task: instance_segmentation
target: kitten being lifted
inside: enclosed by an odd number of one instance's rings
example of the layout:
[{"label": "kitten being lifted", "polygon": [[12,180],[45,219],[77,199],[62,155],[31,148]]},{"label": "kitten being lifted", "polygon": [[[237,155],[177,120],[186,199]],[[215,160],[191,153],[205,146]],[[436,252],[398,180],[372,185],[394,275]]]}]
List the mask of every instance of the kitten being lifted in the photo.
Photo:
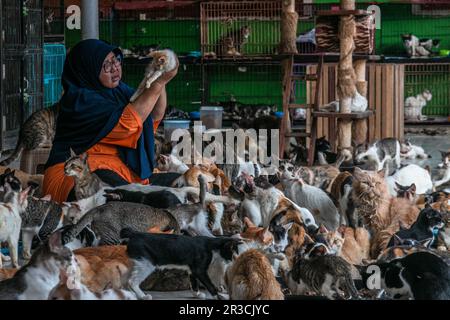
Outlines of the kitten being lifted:
[{"label": "kitten being lifted", "polygon": [[146,89],[150,88],[151,84],[163,74],[163,73],[171,71],[176,68],[177,63],[177,59],[175,53],[167,48],[166,50],[156,51],[151,52],[150,55],[153,59],[151,63],[147,67],[144,79],[143,79],[138,88],[131,98],[129,102],[134,102],[142,93]]}]

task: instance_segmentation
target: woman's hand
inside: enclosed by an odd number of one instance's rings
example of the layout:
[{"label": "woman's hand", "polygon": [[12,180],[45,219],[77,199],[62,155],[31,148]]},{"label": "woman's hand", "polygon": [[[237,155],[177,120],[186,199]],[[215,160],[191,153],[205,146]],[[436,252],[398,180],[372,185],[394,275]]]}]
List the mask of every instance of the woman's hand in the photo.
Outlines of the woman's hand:
[{"label": "woman's hand", "polygon": [[163,73],[154,83],[157,83],[161,85],[166,85],[170,80],[176,76],[178,71],[179,65],[179,61],[177,57],[176,58],[176,67],[172,70],[168,72]]}]

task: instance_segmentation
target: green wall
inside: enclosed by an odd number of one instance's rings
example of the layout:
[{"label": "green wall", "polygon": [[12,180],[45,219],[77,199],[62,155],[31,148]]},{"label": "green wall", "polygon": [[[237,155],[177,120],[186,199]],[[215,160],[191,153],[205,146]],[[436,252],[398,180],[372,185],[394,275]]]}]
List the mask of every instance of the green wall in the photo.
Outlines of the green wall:
[{"label": "green wall", "polygon": [[[208,90],[208,101],[213,102],[227,100],[231,94],[244,103],[260,103],[277,104],[281,109],[281,71],[279,66],[247,66],[247,70],[240,69],[236,66],[207,66],[209,88],[202,88],[201,68],[197,65],[187,65],[181,67],[177,76],[168,86],[169,103],[190,111],[198,109],[203,90]],[[113,21],[104,20],[100,22],[101,38],[125,48],[129,48],[136,44],[153,44],[158,43],[163,47],[170,47],[180,54],[184,54],[190,51],[200,51],[200,22],[193,20],[183,20]],[[441,48],[450,48],[450,17],[437,17],[413,15],[411,5],[391,4],[379,4],[381,11],[381,29],[376,30],[376,53],[387,55],[405,55],[400,36],[403,33],[412,33],[420,37],[441,38]],[[448,76],[439,74],[421,82],[413,75],[408,75],[405,80],[405,95],[415,95],[425,88],[429,81],[434,97],[428,107],[423,110],[426,114],[447,115],[450,109],[449,87],[450,81]],[[259,52],[271,53],[277,47],[273,35],[280,36],[276,21],[251,21],[247,23],[252,29],[252,34],[248,45],[244,51],[248,54]],[[145,69],[145,65],[124,65],[124,80],[132,86],[137,86]],[[218,22],[210,22],[210,43],[217,43],[221,34],[227,29]],[[66,30],[66,45],[71,48],[80,38],[80,32]],[[305,102],[305,85],[296,85],[297,103]],[[310,30],[314,25],[314,21],[299,21],[298,33]],[[321,9],[328,9],[331,4],[339,1],[315,0],[314,3],[321,3]],[[368,6],[367,1],[356,1],[365,4],[358,4],[358,8],[364,9]],[[258,47],[257,42],[265,45]]]}]

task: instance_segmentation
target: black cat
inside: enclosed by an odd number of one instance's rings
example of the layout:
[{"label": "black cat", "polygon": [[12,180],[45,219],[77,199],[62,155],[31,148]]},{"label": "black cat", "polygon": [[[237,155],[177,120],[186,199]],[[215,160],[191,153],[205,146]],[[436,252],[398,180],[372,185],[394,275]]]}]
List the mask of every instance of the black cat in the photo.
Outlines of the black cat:
[{"label": "black cat", "polygon": [[138,191],[131,191],[120,189],[106,189],[104,196],[108,201],[121,201],[126,202],[141,203],[156,208],[168,208],[182,203],[178,197],[171,192],[166,190],[163,190],[146,193]]},{"label": "black cat", "polygon": [[[199,236],[191,237],[182,235],[164,234],[154,234],[137,232],[129,228],[123,228],[120,234],[122,238],[128,238],[127,253],[132,263],[132,267],[130,275],[129,284],[132,290],[137,294],[138,298],[142,299],[151,298],[147,295],[145,295],[139,287],[140,283],[144,280],[159,267],[165,267],[169,265],[172,268],[181,268],[190,271],[192,288],[194,292],[198,292],[198,280],[203,284],[212,296],[221,298],[218,294],[217,290],[210,278],[209,274],[219,277],[224,277],[225,265],[231,261],[234,254],[238,254],[238,246],[242,242],[238,239],[224,237],[216,238]],[[210,273],[208,271],[213,264],[218,267]],[[223,270],[222,275],[218,270]]]},{"label": "black cat", "polygon": [[[442,259],[433,253],[425,252],[415,252],[404,257],[385,263],[372,264],[363,268],[366,270],[375,265],[379,267],[382,287],[390,297],[397,299],[412,298],[416,300],[450,300],[450,266]],[[361,275],[366,284],[371,276],[377,276],[363,271]]]},{"label": "black cat", "polygon": [[395,234],[390,240],[388,247],[394,246],[395,242],[395,236],[401,239],[410,239],[415,240],[420,242],[421,241],[432,238],[428,246],[429,248],[433,243],[438,234],[439,230],[444,226],[444,221],[441,213],[435,210],[428,205],[419,213],[419,215],[417,219],[409,229],[404,229],[397,232]]}]

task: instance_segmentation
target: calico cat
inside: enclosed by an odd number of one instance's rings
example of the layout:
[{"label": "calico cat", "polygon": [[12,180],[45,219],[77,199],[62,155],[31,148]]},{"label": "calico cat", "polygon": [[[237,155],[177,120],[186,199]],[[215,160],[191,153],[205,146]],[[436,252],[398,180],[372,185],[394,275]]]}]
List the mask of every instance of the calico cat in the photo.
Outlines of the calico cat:
[{"label": "calico cat", "polygon": [[[411,298],[417,300],[450,300],[450,266],[435,254],[427,252],[414,252],[404,257],[385,263],[379,263],[368,265],[370,266],[375,265],[379,267],[381,271],[381,280],[382,288],[393,298]],[[368,274],[362,272],[363,280],[367,279]]]},{"label": "calico cat", "polygon": [[86,152],[78,156],[71,148],[71,155],[69,159],[65,161],[64,168],[64,172],[66,176],[70,176],[74,178],[75,184],[74,188],[75,192],[76,199],[79,200],[87,198],[93,195],[101,189],[109,186],[100,179],[95,173],[91,173],[88,162],[88,156]]},{"label": "calico cat", "polygon": [[[221,264],[227,264],[231,262],[233,254],[238,254],[238,246],[242,242],[239,240],[225,237],[219,238],[201,237],[203,236],[193,237],[180,235],[152,234],[137,232],[129,228],[124,228],[120,233],[121,238],[128,238],[127,253],[132,263],[131,275],[128,282],[130,287],[136,294],[139,299],[151,299],[151,295],[146,295],[139,287],[140,283],[158,268],[163,268],[167,266],[180,268],[190,270],[192,287],[193,291],[198,293],[198,279],[202,283],[213,297],[221,298],[207,273],[212,261],[217,260]],[[216,276],[223,277],[224,274]]]},{"label": "calico cat", "polygon": [[355,154],[355,163],[360,164],[371,164],[375,166],[375,170],[379,171],[383,169],[386,161],[394,161],[397,168],[400,168],[401,163],[400,154],[401,146],[399,140],[395,138],[383,138],[385,139],[378,140],[369,145],[360,145],[356,147]]},{"label": "calico cat", "polygon": [[227,270],[225,276],[225,281],[227,285],[229,295],[231,300],[285,300],[280,285],[274,276],[270,262],[264,254],[255,249],[250,249],[237,257],[237,259],[233,259],[233,263]]},{"label": "calico cat", "polygon": [[396,171],[393,175],[386,177],[386,181],[388,185],[389,192],[393,197],[397,196],[396,184],[403,186],[411,186],[414,182],[416,189],[416,195],[425,194],[430,192],[433,188],[433,183],[431,178],[430,171],[419,166],[414,164],[410,164],[404,167],[403,167]]},{"label": "calico cat", "polygon": [[131,98],[129,102],[134,102],[142,93],[146,89],[150,88],[151,84],[156,80],[163,74],[167,72],[171,71],[176,68],[177,63],[177,59],[176,54],[171,50],[168,49],[159,51],[161,50],[151,52],[150,55],[153,58],[151,63],[147,67],[144,78]]},{"label": "calico cat", "polygon": [[34,195],[39,197],[42,196],[43,175],[39,174],[35,175],[31,175],[23,171],[17,169],[13,170],[11,168],[0,166],[0,189],[4,182],[8,181],[14,189],[14,185],[21,185],[21,188],[24,189],[31,184],[38,186],[37,190],[34,191]]},{"label": "calico cat", "polygon": [[67,268],[73,262],[73,255],[70,249],[63,246],[61,242],[61,232],[55,232],[49,238],[48,242],[39,247],[33,255],[29,263],[24,266],[11,278],[0,282],[0,300],[46,300],[50,292],[59,282],[59,270]]},{"label": "calico cat", "polygon": [[81,275],[73,276],[69,273],[69,274],[64,270],[60,270],[60,282],[49,292],[48,300],[137,300],[136,296],[132,292],[120,289],[106,289],[100,292],[93,292],[81,282]]},{"label": "calico cat", "polygon": [[0,162],[0,166],[6,166],[18,159],[24,150],[29,151],[35,150],[36,148],[43,147],[48,147],[52,144],[56,129],[56,123],[60,107],[58,102],[50,107],[39,110],[33,113],[24,123],[21,127],[17,144],[12,154],[6,159]]},{"label": "calico cat", "polygon": [[240,233],[240,237],[242,238],[251,240],[256,242],[263,246],[270,246],[273,242],[274,238],[272,233],[270,232],[268,227],[264,228],[255,226],[247,217],[244,217],[244,222],[246,226],[246,229],[242,232]]},{"label": "calico cat", "polygon": [[[30,187],[22,191],[16,191],[12,189],[10,185],[6,181],[5,186],[6,192],[4,202],[0,203],[0,242],[7,242],[13,266],[17,268],[19,267],[18,253],[21,222],[22,224],[21,214],[26,210],[28,203],[27,198]],[[2,257],[0,254],[0,268],[2,268]]]},{"label": "calico cat", "polygon": [[351,268],[350,264],[340,257],[333,255],[329,255],[326,246],[322,243],[309,244],[303,251],[307,254],[297,255],[294,261],[294,264],[291,270],[287,272],[283,272],[285,280],[292,293],[299,295],[304,294],[308,291],[313,291],[319,295],[324,295],[330,299],[343,298],[354,299],[358,299],[359,296],[351,276]]},{"label": "calico cat", "polygon": [[282,212],[291,216],[297,216],[299,220],[307,226],[311,225],[316,226],[314,217],[309,210],[305,208],[301,208],[288,198],[279,190],[274,187],[269,185],[266,189],[256,186],[253,177],[252,177],[244,172],[235,182],[230,190],[230,195],[240,200],[242,200],[240,208],[241,215],[249,217],[252,222],[256,225],[265,227],[269,226],[271,219]]},{"label": "calico cat", "polygon": [[91,245],[112,245],[120,243],[120,230],[126,227],[132,227],[143,232],[147,231],[150,227],[157,226],[162,230],[173,229],[176,233],[180,233],[180,228],[176,219],[168,212],[163,209],[157,209],[142,204],[123,202],[108,202],[108,203],[92,209],[81,218],[77,224],[70,226],[64,231],[63,240],[65,244],[72,242],[75,238],[84,228],[89,227],[95,235],[95,240]]},{"label": "calico cat", "polygon": [[248,26],[244,26],[239,29],[231,31],[221,38],[220,40],[218,56],[242,56],[242,49],[245,44],[248,43],[248,39],[251,34],[251,28]]},{"label": "calico cat", "polygon": [[392,237],[388,244],[388,247],[394,245],[394,237],[397,237],[401,239],[413,239],[419,242],[423,240],[432,239],[429,244],[430,247],[434,243],[435,239],[438,235],[440,229],[444,228],[444,222],[442,214],[438,211],[431,208],[431,206],[427,206],[425,209],[421,210],[417,219],[409,229],[401,230],[395,233],[393,239]]}]

